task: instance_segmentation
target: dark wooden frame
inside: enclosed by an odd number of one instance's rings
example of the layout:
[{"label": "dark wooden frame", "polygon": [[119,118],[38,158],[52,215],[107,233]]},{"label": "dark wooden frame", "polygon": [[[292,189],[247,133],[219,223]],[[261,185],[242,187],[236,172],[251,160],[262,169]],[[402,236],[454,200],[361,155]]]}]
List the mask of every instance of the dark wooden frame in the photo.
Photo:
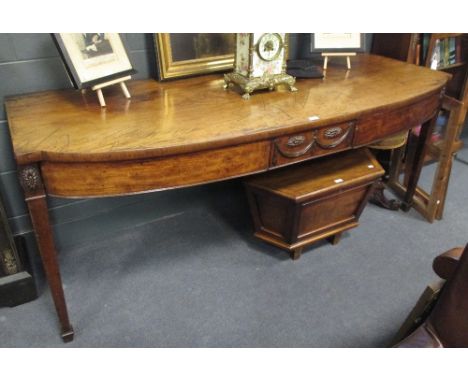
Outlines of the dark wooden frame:
[{"label": "dark wooden frame", "polygon": [[[78,73],[75,68],[65,45],[59,33],[52,33],[51,35],[54,42],[58,50],[63,62],[66,69],[68,75],[74,87],[77,89],[87,88],[102,83],[130,75],[136,73],[136,70],[132,67],[131,69],[119,72],[114,73],[110,75],[98,78],[94,80],[85,82],[83,83],[80,81]],[[120,34],[118,34],[120,38],[128,58],[131,64],[130,58],[128,54],[128,49],[124,39],[121,38]]]},{"label": "dark wooden frame", "polygon": [[312,33],[310,39],[311,39],[310,44],[310,52],[313,53],[332,53],[349,52],[353,52],[362,53],[366,51],[366,34],[364,33],[360,33],[360,47],[356,48],[316,48],[315,45],[315,35],[316,34]]}]

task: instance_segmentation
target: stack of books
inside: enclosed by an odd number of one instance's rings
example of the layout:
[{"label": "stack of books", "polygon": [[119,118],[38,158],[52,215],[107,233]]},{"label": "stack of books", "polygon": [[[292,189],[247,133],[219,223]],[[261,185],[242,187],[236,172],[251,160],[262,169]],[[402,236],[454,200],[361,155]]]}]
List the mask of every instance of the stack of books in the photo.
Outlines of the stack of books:
[{"label": "stack of books", "polygon": [[439,39],[436,40],[434,50],[432,54],[430,67],[435,70],[439,70],[461,62],[461,41],[459,37],[447,37],[449,38]]}]

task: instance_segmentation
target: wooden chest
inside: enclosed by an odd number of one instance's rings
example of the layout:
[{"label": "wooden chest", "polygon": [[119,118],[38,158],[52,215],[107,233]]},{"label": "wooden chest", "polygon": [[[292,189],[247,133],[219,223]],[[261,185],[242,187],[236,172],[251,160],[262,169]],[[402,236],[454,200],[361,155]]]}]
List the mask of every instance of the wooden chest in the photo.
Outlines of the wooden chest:
[{"label": "wooden chest", "polygon": [[299,258],[303,247],[321,239],[329,238],[334,245],[338,242],[341,232],[356,227],[358,223],[358,219],[366,204],[376,180],[384,174],[384,170],[367,149],[345,151],[346,152],[324,158],[250,177],[245,180],[245,185],[255,228],[255,236],[290,252],[293,259]]}]

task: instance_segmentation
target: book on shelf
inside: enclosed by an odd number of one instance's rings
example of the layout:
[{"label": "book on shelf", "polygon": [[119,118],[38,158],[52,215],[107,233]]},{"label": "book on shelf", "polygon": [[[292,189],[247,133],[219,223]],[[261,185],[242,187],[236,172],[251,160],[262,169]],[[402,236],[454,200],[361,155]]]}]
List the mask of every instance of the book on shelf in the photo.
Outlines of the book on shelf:
[{"label": "book on shelf", "polygon": [[461,62],[461,42],[460,38],[456,37],[448,37],[443,39],[437,39],[435,42],[431,60],[430,65],[431,69],[438,70],[446,68],[453,65]]},{"label": "book on shelf", "polygon": [[449,65],[455,64],[457,62],[456,51],[456,44],[457,38],[453,37],[450,37],[448,43],[448,59]]},{"label": "book on shelf", "polygon": [[[446,68],[448,69],[453,66],[463,64],[463,50],[465,35],[458,35],[447,37],[437,38],[433,42],[430,33],[422,33],[419,38],[420,44],[420,57],[424,63],[429,62],[429,67],[434,70],[442,70]],[[466,39],[466,40],[468,44],[468,39]]]},{"label": "book on shelf", "polygon": [[443,58],[442,62],[444,68],[445,67],[449,65],[449,39],[443,39],[441,42],[441,44],[443,48]]},{"label": "book on shelf", "polygon": [[438,39],[436,39],[434,46],[434,47],[431,58],[430,68],[434,70],[437,70],[439,67],[440,69],[441,57],[441,53],[440,40]]},{"label": "book on shelf", "polygon": [[456,44],[456,62],[460,62],[462,61],[462,57],[461,50],[462,40],[461,38],[457,38],[456,41],[455,46]]},{"label": "book on shelf", "polygon": [[429,45],[430,39],[430,34],[428,33],[423,33],[422,36],[422,62],[425,63],[427,58]]}]

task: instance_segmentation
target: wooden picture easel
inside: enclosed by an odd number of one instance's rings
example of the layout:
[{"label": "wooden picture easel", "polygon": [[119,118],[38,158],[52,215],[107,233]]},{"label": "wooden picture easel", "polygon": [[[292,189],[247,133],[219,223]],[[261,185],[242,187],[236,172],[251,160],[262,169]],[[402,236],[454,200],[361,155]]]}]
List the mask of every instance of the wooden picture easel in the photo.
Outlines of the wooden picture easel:
[{"label": "wooden picture easel", "polygon": [[356,52],[341,52],[339,53],[323,53],[321,54],[324,59],[323,69],[326,70],[328,65],[328,61],[329,57],[346,57],[347,63],[347,69],[350,70],[351,68],[350,56],[356,56]]},{"label": "wooden picture easel", "polygon": [[102,92],[103,88],[117,84],[120,84],[120,86],[124,95],[127,99],[128,99],[132,98],[126,86],[125,81],[130,80],[132,76],[128,76],[109,81],[96,85],[91,88],[94,91],[96,91],[101,107],[106,107],[104,96]]}]

